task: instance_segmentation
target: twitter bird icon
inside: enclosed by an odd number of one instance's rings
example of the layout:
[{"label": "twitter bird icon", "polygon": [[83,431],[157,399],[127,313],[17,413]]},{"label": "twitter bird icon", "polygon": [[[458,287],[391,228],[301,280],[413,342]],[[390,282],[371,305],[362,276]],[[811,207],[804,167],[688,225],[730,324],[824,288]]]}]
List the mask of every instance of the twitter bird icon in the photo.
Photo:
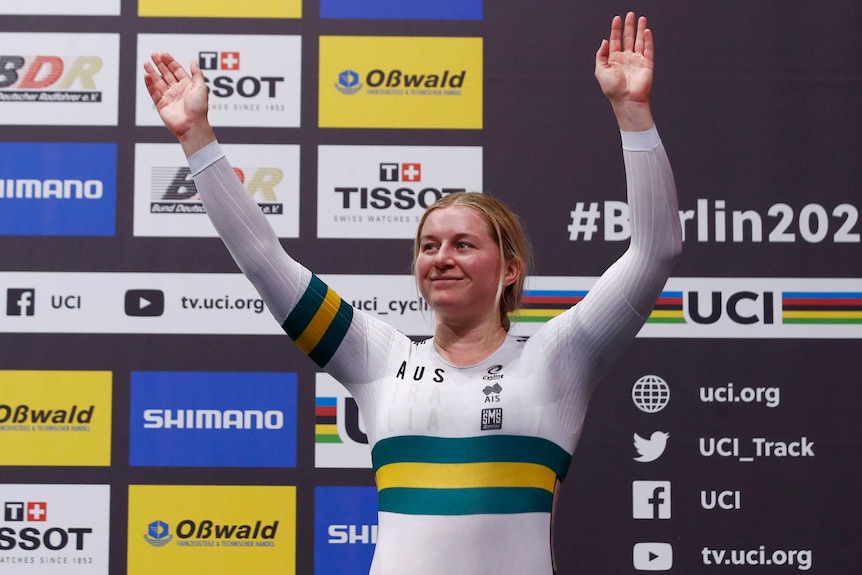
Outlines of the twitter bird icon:
[{"label": "twitter bird icon", "polygon": [[635,433],[634,436],[634,446],[639,456],[634,458],[638,462],[652,462],[659,458],[665,450],[669,434],[665,432],[657,431],[652,433],[649,439],[644,438]]}]

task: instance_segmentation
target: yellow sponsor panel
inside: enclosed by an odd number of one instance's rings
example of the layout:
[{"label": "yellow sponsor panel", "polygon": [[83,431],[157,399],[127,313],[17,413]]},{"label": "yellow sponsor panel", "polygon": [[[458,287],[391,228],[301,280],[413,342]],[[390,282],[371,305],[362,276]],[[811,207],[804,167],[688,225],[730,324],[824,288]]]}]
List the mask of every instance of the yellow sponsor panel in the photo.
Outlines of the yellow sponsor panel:
[{"label": "yellow sponsor panel", "polygon": [[216,575],[239,575],[275,573],[286,575],[295,575],[296,488],[292,486],[215,486],[130,485],[129,490],[128,550],[128,575],[151,575],[155,573],[204,573]]},{"label": "yellow sponsor panel", "polygon": [[112,373],[107,371],[0,371],[0,465],[31,466],[109,466],[111,462]]},{"label": "yellow sponsor panel", "polygon": [[481,129],[483,125],[483,42],[481,38],[417,37],[368,37],[322,36],[320,42],[319,99],[319,127],[380,128]]},{"label": "yellow sponsor panel", "polygon": [[142,17],[203,17],[226,18],[302,18],[302,0],[250,0],[243,2],[237,2],[233,0],[208,0],[204,2],[197,0],[138,0],[138,15]]}]

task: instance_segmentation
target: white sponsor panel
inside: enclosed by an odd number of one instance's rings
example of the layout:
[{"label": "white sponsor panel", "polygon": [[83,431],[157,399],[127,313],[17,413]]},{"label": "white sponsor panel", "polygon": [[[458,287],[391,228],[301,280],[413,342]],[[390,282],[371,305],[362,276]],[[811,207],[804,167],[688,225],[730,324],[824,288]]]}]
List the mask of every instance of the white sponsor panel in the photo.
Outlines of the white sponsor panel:
[{"label": "white sponsor panel", "polygon": [[72,3],[68,0],[0,0],[0,14],[15,15],[120,15],[120,0],[76,0]]},{"label": "white sponsor panel", "polygon": [[442,196],[455,191],[482,191],[482,147],[383,146],[318,146],[318,238],[377,238],[412,239],[425,209]]},{"label": "white sponsor panel", "polygon": [[[209,88],[209,119],[214,126],[265,127],[300,127],[301,49],[301,37],[278,35],[195,35],[139,34],[137,56],[139,66],[150,60],[151,53],[168,52],[188,70],[191,62],[196,61],[200,65]],[[136,104],[136,124],[144,126],[162,126],[161,121],[144,84],[142,73],[137,75]]]},{"label": "white sponsor panel", "polygon": [[65,575],[104,575],[108,574],[110,502],[110,485],[1,484],[0,489],[0,543],[0,571],[5,575],[33,575],[45,573],[61,573]]},{"label": "white sponsor panel", "polygon": [[[249,281],[241,274],[0,272],[0,321],[0,333],[131,333],[198,334],[283,334]],[[656,323],[653,317],[642,329],[637,337],[658,338],[767,338],[862,339],[859,311],[831,311],[835,307],[851,308],[862,299],[862,279],[798,278],[670,278],[661,297],[673,299],[676,310],[661,310],[677,318],[675,323]],[[412,275],[323,275],[319,276],[355,308],[386,321],[407,335],[420,336],[432,334],[433,312],[419,296]],[[584,294],[598,278],[576,277],[534,277],[528,280],[527,297],[547,289],[557,294]],[[548,320],[519,321],[515,317],[512,334],[532,335]],[[811,301],[814,311],[798,311],[799,302]],[[546,317],[561,313],[560,309],[548,309]]]},{"label": "white sponsor panel", "polygon": [[84,34],[64,33],[0,33],[0,46],[4,46],[0,64],[0,124],[15,125],[116,125],[118,112],[119,35],[91,33]]},{"label": "white sponsor panel", "polygon": [[[218,237],[205,212],[195,188],[181,147],[177,144],[135,144],[135,187],[134,236],[189,237]],[[279,237],[294,238],[299,236],[299,168],[300,149],[299,145],[244,145],[235,144],[222,146],[234,170],[277,233]]]},{"label": "white sponsor panel", "polygon": [[[354,412],[347,404],[355,401],[340,383],[327,373],[319,372],[316,375],[316,396],[319,410],[321,406],[321,397],[335,403],[336,419],[335,424],[340,442],[320,442],[320,434],[327,432],[318,416],[316,421],[315,468],[368,468],[372,466],[370,448],[365,438],[365,442],[356,440],[365,435],[365,428],[358,414],[358,410]],[[352,415],[356,415],[355,421]]]}]

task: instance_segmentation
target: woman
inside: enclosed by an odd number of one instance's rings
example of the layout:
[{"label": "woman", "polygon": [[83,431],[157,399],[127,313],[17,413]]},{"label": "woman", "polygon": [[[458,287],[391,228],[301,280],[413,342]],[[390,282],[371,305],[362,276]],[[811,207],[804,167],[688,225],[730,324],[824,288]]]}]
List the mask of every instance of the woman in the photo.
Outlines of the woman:
[{"label": "woman", "polygon": [[579,438],[588,400],[601,375],[644,324],[667,278],[682,243],[672,174],[651,116],[649,102],[653,65],[653,39],[644,19],[614,17],[609,40],[603,40],[596,54],[596,77],[613,108],[622,134],[632,223],[630,248],[601,278],[583,301],[545,325],[530,339],[509,335],[507,314],[519,304],[527,261],[527,246],[516,218],[501,203],[481,194],[451,194],[427,210],[416,235],[414,267],[418,290],[434,311],[434,337],[416,344],[384,322],[353,309],[319,279],[285,253],[262,213],[242,187],[220,149],[207,119],[207,92],[200,69],[192,62],[190,75],[168,54],[157,54],[145,65],[146,85],[164,122],[182,144],[207,213],[244,274],[252,281],[283,328],[314,361],[346,386],[357,402],[367,430],[379,494],[378,540],[371,570],[372,575],[435,574],[549,575],[555,570],[550,542],[554,497]]}]

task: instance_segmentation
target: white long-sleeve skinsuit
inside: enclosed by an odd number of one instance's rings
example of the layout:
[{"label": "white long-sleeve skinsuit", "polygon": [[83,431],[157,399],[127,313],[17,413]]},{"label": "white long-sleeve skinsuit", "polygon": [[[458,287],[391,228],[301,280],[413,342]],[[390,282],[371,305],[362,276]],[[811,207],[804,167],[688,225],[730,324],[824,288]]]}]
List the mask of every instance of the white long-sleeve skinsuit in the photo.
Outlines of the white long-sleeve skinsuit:
[{"label": "white long-sleeve skinsuit", "polygon": [[605,272],[583,301],[541,327],[530,339],[510,335],[496,352],[476,365],[465,367],[447,364],[437,353],[431,339],[417,344],[384,322],[352,308],[317,277],[285,253],[264,215],[241,185],[217,143],[210,144],[189,159],[195,182],[212,222],[235,259],[287,333],[321,367],[345,385],[357,402],[367,431],[379,493],[379,530],[371,575],[551,575],[554,571],[550,538],[553,496],[578,442],[589,398],[602,374],[643,325],[663,287],[682,242],[673,176],[655,127],[647,132],[622,133],[632,234],[629,250]]}]

